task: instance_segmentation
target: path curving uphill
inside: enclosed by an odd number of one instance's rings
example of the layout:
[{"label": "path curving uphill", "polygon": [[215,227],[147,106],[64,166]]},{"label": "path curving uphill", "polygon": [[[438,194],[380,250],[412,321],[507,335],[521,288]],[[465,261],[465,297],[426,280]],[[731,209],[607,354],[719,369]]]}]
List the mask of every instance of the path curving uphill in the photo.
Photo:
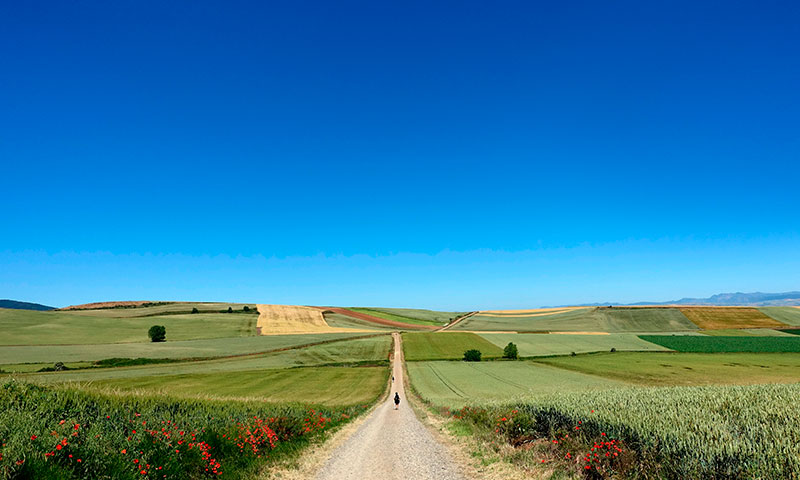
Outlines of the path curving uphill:
[{"label": "path curving uphill", "polygon": [[[417,479],[422,480],[465,480],[463,473],[446,449],[417,418],[407,402],[403,384],[403,372],[402,351],[399,334],[394,333],[395,349],[393,367],[394,383],[390,394],[384,403],[376,408],[352,436],[333,452],[316,476],[316,480],[357,480],[366,479],[399,480]],[[392,399],[396,391],[401,397],[400,409],[395,410]]]}]

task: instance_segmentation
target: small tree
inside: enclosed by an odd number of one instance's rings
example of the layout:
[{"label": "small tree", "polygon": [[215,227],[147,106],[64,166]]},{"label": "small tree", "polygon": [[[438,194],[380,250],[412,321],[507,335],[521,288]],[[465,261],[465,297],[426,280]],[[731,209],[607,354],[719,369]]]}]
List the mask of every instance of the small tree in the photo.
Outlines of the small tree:
[{"label": "small tree", "polygon": [[466,351],[465,350],[463,359],[464,361],[473,362],[480,362],[481,360],[481,355],[482,355],[480,351],[476,349],[471,349]]},{"label": "small tree", "polygon": [[200,312],[199,311],[196,307],[193,307],[191,312],[192,314],[196,314]]},{"label": "small tree", "polygon": [[510,342],[509,343],[504,349],[504,352],[503,357],[509,359],[517,359],[518,357],[518,349],[517,347],[514,343]]},{"label": "small tree", "polygon": [[249,306],[245,305],[243,308],[244,313],[245,312],[249,312],[250,310]]},{"label": "small tree", "polygon": [[63,363],[64,362],[56,362],[54,365],[53,370],[56,371],[62,371],[67,369]]},{"label": "small tree", "polygon": [[232,307],[229,306],[227,312],[228,313],[233,313],[233,311]]},{"label": "small tree", "polygon": [[166,338],[166,331],[165,326],[154,325],[148,330],[148,335],[152,342],[164,342]]}]

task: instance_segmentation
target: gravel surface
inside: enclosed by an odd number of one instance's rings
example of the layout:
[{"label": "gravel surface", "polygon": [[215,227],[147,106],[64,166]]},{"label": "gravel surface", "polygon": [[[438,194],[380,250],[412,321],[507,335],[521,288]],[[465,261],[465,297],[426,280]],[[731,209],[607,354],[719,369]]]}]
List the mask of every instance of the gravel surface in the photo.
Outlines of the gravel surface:
[{"label": "gravel surface", "polygon": [[[397,480],[419,479],[424,480],[464,480],[465,478],[445,447],[441,445],[417,418],[406,400],[402,379],[402,351],[399,334],[393,334],[395,338],[395,353],[393,367],[394,382],[390,396],[384,403],[376,408],[353,435],[334,451],[316,476],[318,480],[368,479]],[[393,399],[395,391],[400,394],[401,402],[398,410],[394,409]]]}]

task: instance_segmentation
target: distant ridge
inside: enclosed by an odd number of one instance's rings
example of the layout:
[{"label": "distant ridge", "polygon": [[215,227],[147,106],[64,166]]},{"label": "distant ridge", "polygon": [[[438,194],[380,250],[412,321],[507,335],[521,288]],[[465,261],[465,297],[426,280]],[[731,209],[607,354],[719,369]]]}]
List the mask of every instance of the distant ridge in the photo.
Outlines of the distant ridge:
[{"label": "distant ridge", "polygon": [[[697,305],[720,306],[800,306],[800,291],[791,291],[793,292],[775,293],[764,293],[760,292],[746,293],[739,292],[733,293],[720,293],[707,298],[684,298],[677,300],[662,302],[637,302],[628,304],[612,303],[611,302],[574,305],[568,306],[603,306],[618,305],[622,306],[645,305]],[[551,307],[541,307],[544,308],[553,308]]]},{"label": "distant ridge", "polygon": [[29,310],[46,311],[56,309],[53,307],[35,303],[26,302],[4,299],[0,299],[0,308],[14,309]]}]

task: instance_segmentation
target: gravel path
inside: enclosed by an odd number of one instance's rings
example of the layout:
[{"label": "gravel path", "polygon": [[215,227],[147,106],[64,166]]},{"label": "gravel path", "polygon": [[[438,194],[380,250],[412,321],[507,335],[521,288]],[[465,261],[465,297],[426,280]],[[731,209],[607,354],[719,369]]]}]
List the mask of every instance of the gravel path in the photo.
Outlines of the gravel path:
[{"label": "gravel path", "polygon": [[[407,403],[402,380],[402,351],[399,335],[395,333],[395,352],[393,366],[394,383],[389,398],[374,410],[353,435],[334,451],[317,475],[318,480],[366,479],[399,480],[417,479],[422,480],[465,480],[464,476],[447,451],[419,421]],[[401,399],[399,411],[394,409],[393,400],[395,392],[399,392]]]}]

